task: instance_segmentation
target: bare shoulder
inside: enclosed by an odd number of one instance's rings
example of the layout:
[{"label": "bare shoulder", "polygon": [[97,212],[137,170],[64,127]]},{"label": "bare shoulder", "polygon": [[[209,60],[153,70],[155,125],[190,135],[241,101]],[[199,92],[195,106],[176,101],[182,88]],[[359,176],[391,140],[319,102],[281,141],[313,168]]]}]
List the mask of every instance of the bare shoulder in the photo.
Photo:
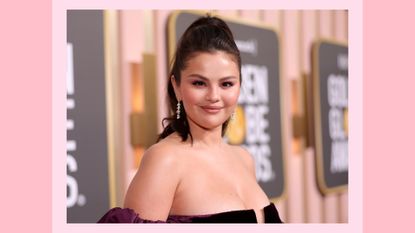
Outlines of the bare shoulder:
[{"label": "bare shoulder", "polygon": [[177,186],[181,179],[180,164],[176,155],[172,149],[172,145],[165,143],[157,143],[149,148],[144,154],[141,161],[139,169],[129,185],[124,202],[124,207],[134,209],[143,218],[154,220],[166,220],[170,211]]},{"label": "bare shoulder", "polygon": [[143,155],[142,160],[140,164],[140,169],[144,169],[144,167],[150,166],[158,169],[153,170],[153,172],[157,172],[158,170],[162,168],[175,167],[178,163],[178,157],[175,153],[175,146],[170,143],[162,142],[161,142],[151,146],[151,147],[147,149]]}]

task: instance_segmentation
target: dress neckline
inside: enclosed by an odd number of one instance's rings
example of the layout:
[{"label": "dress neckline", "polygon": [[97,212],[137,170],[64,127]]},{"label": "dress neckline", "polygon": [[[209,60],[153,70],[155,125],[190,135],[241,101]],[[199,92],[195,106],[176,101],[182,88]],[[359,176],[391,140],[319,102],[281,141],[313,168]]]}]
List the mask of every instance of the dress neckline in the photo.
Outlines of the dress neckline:
[{"label": "dress neckline", "polygon": [[[234,210],[219,212],[208,214],[203,214],[187,215],[183,215],[179,214],[169,215],[169,217],[196,217],[194,216],[200,217],[204,217],[220,215],[229,214],[240,213],[249,212],[253,212],[255,215],[255,210],[253,209],[243,209],[239,210]],[[274,205],[271,201],[270,204],[269,204],[261,209],[261,211],[265,212],[265,209],[269,208],[269,207]]]},{"label": "dress neckline", "polygon": [[[210,214],[194,215],[169,215],[166,220],[150,220],[142,218],[133,209],[127,208],[114,207],[105,214],[98,222],[101,223],[258,223],[254,209],[247,209],[226,211],[217,213]],[[264,215],[264,223],[283,223],[280,218],[277,210],[274,204],[272,202],[268,205],[262,208]]]}]

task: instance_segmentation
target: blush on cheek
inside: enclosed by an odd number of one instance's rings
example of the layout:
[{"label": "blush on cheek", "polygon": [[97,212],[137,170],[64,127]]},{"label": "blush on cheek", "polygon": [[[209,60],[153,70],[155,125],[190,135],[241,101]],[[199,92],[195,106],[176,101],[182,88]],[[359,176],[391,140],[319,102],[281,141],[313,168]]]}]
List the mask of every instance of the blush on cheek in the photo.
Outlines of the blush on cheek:
[{"label": "blush on cheek", "polygon": [[233,105],[237,103],[239,95],[239,92],[234,92],[236,93],[229,93],[229,95],[227,95],[224,99],[227,105]]},{"label": "blush on cheek", "polygon": [[200,90],[188,89],[184,90],[186,91],[182,91],[183,95],[182,96],[183,100],[189,104],[190,105],[196,104],[202,100],[203,100],[203,93],[200,92]]}]

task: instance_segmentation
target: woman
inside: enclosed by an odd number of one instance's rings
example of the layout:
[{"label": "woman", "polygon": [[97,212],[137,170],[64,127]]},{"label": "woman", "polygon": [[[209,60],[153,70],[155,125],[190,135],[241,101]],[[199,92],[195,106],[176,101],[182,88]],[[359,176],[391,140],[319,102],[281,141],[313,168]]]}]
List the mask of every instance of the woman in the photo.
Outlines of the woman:
[{"label": "woman", "polygon": [[179,41],[171,71],[168,87],[168,97],[173,115],[166,119],[168,124],[160,135],[158,141],[145,152],[140,167],[130,185],[125,198],[124,209],[114,207],[99,222],[190,222],[235,223],[254,222],[281,222],[276,209],[256,181],[254,160],[250,154],[240,146],[229,145],[222,140],[229,121],[236,107],[241,85],[241,58],[231,32],[225,22],[216,17],[207,16],[200,18],[191,24]]}]

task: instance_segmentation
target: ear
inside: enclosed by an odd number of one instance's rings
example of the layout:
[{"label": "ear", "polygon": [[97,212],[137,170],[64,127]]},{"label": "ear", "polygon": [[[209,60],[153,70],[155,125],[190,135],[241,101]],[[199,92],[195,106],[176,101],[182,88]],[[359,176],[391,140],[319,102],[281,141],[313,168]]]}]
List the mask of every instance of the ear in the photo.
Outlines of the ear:
[{"label": "ear", "polygon": [[176,98],[179,102],[181,99],[181,95],[180,90],[178,86],[174,75],[173,75],[170,77],[172,85],[173,86],[176,97]]}]

